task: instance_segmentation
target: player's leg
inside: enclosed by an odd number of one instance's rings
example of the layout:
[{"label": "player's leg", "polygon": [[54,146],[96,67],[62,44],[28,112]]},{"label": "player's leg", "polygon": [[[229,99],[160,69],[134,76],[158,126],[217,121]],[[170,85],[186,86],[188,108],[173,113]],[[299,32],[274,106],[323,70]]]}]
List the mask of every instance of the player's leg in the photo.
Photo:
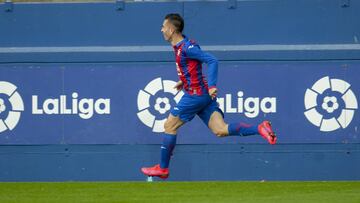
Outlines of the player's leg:
[{"label": "player's leg", "polygon": [[160,167],[163,168],[168,168],[169,166],[170,159],[171,157],[176,144],[177,132],[177,131],[185,122],[180,119],[179,116],[174,116],[170,113],[164,125],[165,130],[161,147],[161,156]]},{"label": "player's leg", "polygon": [[217,136],[220,137],[224,137],[229,135],[228,126],[228,124],[224,122],[223,116],[220,112],[216,111],[215,111],[211,114],[210,118],[208,122],[208,126],[211,131]]},{"label": "player's leg", "polygon": [[212,100],[202,111],[198,113],[199,116],[203,121],[210,129],[214,134],[220,137],[228,136],[228,135],[232,136],[236,135],[243,136],[253,135],[258,134],[258,125],[254,126],[243,123],[232,123],[228,124],[224,121],[224,117],[223,112],[219,108],[217,103],[216,100]]},{"label": "player's leg", "polygon": [[277,139],[272,129],[269,121],[265,121],[258,125],[251,125],[240,122],[227,124],[224,120],[224,116],[222,112],[218,107],[216,100],[213,100],[208,106],[198,113],[199,116],[210,129],[214,134],[220,137],[229,136],[246,136],[260,134],[264,138],[271,144],[275,144]]},{"label": "player's leg", "polygon": [[255,126],[243,123],[235,123],[227,124],[224,120],[222,114],[217,111],[214,111],[211,115],[208,124],[208,126],[214,134],[220,137],[229,136],[246,136],[259,134],[271,144],[275,144],[277,139],[275,134],[272,129],[271,125],[269,121],[265,121],[260,124]]},{"label": "player's leg", "polygon": [[177,132],[178,128],[180,128],[185,122],[180,119],[179,116],[174,116],[170,113],[164,125],[165,131],[163,135],[163,139],[161,147],[160,160],[160,164],[158,164],[152,167],[145,167],[141,169],[143,173],[149,176],[157,176],[164,179],[168,177],[169,175],[169,164],[171,156],[176,144]]},{"label": "player's leg", "polygon": [[165,132],[166,134],[175,135],[177,134],[177,131],[185,122],[181,120],[179,116],[175,116],[170,113],[164,125]]},{"label": "player's leg", "polygon": [[222,114],[217,111],[213,111],[211,115],[208,124],[208,126],[212,132],[216,135],[220,137],[227,136],[235,136],[237,135],[242,136],[246,136],[258,134],[258,125],[254,126],[240,122],[241,123],[232,123],[228,124],[224,121],[223,116]]},{"label": "player's leg", "polygon": [[192,97],[188,95],[184,95],[177,105],[177,106],[172,109],[164,125],[165,131],[163,135],[163,139],[161,147],[160,159],[160,163],[152,167],[146,168],[141,169],[144,174],[150,176],[157,176],[163,178],[167,178],[169,175],[169,165],[171,156],[176,144],[177,131],[184,123],[189,121],[193,119],[196,114],[197,110],[196,106],[199,104]]}]

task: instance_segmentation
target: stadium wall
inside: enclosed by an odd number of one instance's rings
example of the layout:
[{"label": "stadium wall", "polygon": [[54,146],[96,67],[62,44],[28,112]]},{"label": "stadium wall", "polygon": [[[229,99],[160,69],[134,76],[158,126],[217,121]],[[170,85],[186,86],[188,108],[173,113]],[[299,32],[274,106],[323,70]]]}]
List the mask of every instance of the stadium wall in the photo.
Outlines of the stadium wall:
[{"label": "stadium wall", "polygon": [[[166,114],[154,109],[157,97],[175,97],[181,95],[168,87],[177,80],[171,47],[163,41],[160,30],[164,15],[170,12],[178,12],[184,16],[186,24],[185,34],[194,39],[219,59],[219,100],[229,122],[240,120],[251,123],[257,123],[265,119],[271,120],[279,135],[279,145],[269,146],[259,137],[235,137],[220,139],[212,135],[198,118],[181,129],[171,168],[171,180],[360,180],[360,144],[358,103],[360,92],[360,47],[358,40],[360,33],[359,11],[360,2],[338,0],[298,1],[206,1],[75,3],[0,3],[0,24],[1,28],[0,49],[0,97],[7,108],[0,113],[0,181],[100,181],[145,180],[139,169],[145,165],[150,165],[158,161],[161,125]],[[323,106],[326,97],[333,103]]]}]

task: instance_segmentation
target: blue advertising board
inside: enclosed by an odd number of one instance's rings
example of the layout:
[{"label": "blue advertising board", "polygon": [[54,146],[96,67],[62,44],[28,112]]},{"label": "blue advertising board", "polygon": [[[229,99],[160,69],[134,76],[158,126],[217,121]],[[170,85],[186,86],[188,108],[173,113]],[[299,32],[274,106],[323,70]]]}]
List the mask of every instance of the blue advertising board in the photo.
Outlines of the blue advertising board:
[{"label": "blue advertising board", "polygon": [[[149,63],[49,64],[1,64],[0,72],[0,144],[18,144],[22,145],[45,144],[160,144],[164,121],[171,110],[184,93],[175,91],[172,87],[178,79],[174,63]],[[278,143],[360,143],[360,135],[358,128],[360,121],[358,110],[358,100],[360,93],[360,63],[356,62],[220,62],[218,84],[219,91],[218,101],[225,114],[225,119],[227,123],[240,122],[257,124],[264,120],[270,120],[278,136]],[[267,143],[259,136],[217,138],[198,117],[191,122],[186,124],[179,130],[178,143],[182,144]]]}]

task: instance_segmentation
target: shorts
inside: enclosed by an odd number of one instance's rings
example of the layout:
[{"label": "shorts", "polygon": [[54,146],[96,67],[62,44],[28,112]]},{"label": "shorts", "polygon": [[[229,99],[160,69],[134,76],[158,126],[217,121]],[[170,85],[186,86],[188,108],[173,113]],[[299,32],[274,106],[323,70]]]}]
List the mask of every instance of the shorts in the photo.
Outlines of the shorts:
[{"label": "shorts", "polygon": [[211,99],[211,97],[207,94],[199,96],[197,95],[192,95],[185,93],[185,94],[180,100],[178,104],[171,110],[171,114],[176,117],[179,116],[180,120],[186,122],[190,121],[195,117],[196,113],[207,126],[208,124],[211,116],[213,112],[218,111],[224,118],[224,115],[219,106],[216,100],[217,99]]}]

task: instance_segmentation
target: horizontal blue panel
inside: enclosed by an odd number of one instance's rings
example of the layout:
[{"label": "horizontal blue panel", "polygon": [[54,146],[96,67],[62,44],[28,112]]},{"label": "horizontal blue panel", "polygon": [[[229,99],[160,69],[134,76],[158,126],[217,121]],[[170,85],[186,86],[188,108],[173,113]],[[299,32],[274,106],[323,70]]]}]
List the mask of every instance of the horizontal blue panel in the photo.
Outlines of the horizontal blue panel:
[{"label": "horizontal blue panel", "polygon": [[[0,144],[160,144],[163,123],[169,112],[167,107],[174,107],[181,94],[173,91],[172,87],[177,79],[174,63],[128,63],[100,64],[42,64],[0,65],[0,97],[3,102],[0,114]],[[264,120],[272,121],[279,143],[360,143],[358,127],[359,121],[358,103],[360,84],[358,77],[360,69],[358,62],[220,62],[218,85],[219,90],[218,101],[225,114],[225,120],[229,123],[243,122],[253,124],[257,124]],[[197,116],[193,121],[182,127],[179,132],[178,143],[183,144],[266,143],[260,136],[216,138]],[[169,103],[157,102],[157,98],[169,98]]]},{"label": "horizontal blue panel", "polygon": [[[0,47],[0,63],[67,63],[72,63],[109,62],[173,62],[173,51],[169,44],[162,46],[99,46],[95,47],[81,46],[59,47]],[[264,45],[242,45],[234,46],[230,45],[202,46],[202,49],[211,53],[217,57],[221,61],[248,61],[291,60],[356,60],[360,59],[360,44],[323,44],[319,45],[315,44],[303,45]]]},{"label": "horizontal blue panel", "polygon": [[178,2],[135,2],[125,3],[124,10],[117,10],[118,6],[115,2],[101,3],[59,3],[25,4],[15,3],[11,12],[5,12],[6,4],[0,4],[0,24],[2,28],[2,37],[0,41],[0,46],[76,46],[81,45],[85,46],[94,45],[106,46],[123,45],[159,45],[164,44],[160,31],[163,18],[168,13],[173,13],[177,12],[183,15],[185,19],[185,33],[198,40],[200,44],[214,45],[229,44],[297,44],[358,43],[359,33],[359,9],[360,5],[359,1],[352,1],[348,7],[342,7],[339,0],[328,0],[310,1],[306,0],[296,1],[286,1],[268,0],[266,1],[238,1],[236,9],[229,9],[228,1],[200,1]]},{"label": "horizontal blue panel", "polygon": [[[360,180],[359,168],[360,148],[359,144],[322,144],[274,145],[231,144],[227,145],[177,145],[170,166],[170,176],[168,181],[194,181],[225,180],[229,181],[248,180],[256,181],[265,180],[318,180]],[[146,177],[139,171],[141,167],[154,165],[159,159],[160,145],[51,145],[47,146],[0,146],[0,181],[136,181],[145,181]]]}]

